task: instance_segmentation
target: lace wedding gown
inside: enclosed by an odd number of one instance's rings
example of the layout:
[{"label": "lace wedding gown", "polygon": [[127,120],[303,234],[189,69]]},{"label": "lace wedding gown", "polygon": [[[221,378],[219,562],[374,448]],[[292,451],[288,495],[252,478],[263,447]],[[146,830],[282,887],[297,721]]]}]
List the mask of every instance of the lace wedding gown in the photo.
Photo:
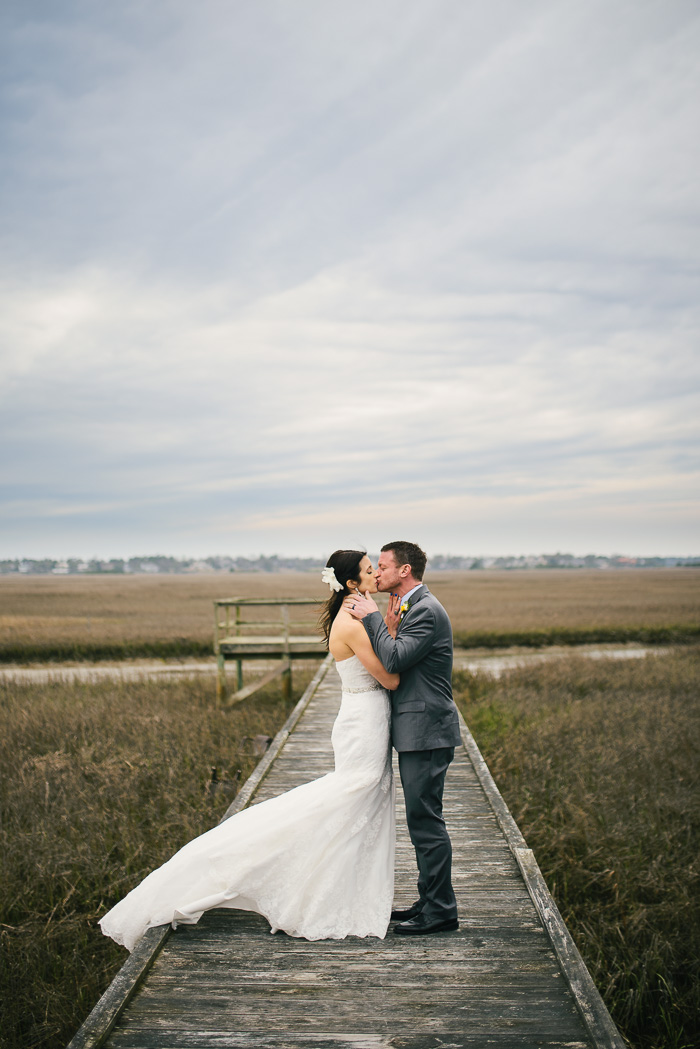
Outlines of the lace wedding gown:
[{"label": "lace wedding gown", "polygon": [[240,812],[188,843],[165,864],[150,874],[99,921],[103,932],[131,950],[148,928],[168,923],[196,923],[206,910],[224,907],[255,911],[265,916],[273,929],[311,940],[352,935],[384,937],[389,922],[393,893],[395,824],[390,739],[390,705],[388,695],[355,656],[336,664],[343,686],[341,706],[331,736],[335,759],[335,771]]}]

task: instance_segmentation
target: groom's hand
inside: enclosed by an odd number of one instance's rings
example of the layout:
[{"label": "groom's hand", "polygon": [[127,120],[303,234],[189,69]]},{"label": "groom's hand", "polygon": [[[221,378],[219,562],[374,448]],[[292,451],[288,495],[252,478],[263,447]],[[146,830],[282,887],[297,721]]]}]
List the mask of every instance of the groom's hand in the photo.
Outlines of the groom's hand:
[{"label": "groom's hand", "polygon": [[398,594],[391,593],[389,599],[387,611],[385,618],[385,623],[391,636],[395,638],[400,620],[400,610],[401,600]]},{"label": "groom's hand", "polygon": [[366,594],[363,596],[350,595],[343,600],[343,608],[355,618],[359,620],[364,619],[366,615],[379,610],[377,604]]}]

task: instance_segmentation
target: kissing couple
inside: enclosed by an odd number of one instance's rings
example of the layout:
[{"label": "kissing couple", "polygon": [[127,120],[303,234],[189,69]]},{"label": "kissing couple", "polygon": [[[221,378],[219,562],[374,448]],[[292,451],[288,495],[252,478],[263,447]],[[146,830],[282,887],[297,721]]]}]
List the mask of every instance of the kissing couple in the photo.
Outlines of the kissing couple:
[{"label": "kissing couple", "polygon": [[[186,844],[171,859],[150,874],[100,920],[101,930],[131,951],[147,929],[164,924],[196,923],[205,911],[222,907],[254,911],[265,916],[274,931],[311,940],[357,936],[384,937],[392,920],[394,933],[403,937],[458,930],[457,906],[451,882],[451,844],[441,812],[445,775],[460,739],[459,720],[451,691],[452,629],[446,612],[422,581],[427,557],[417,544],[400,540],[384,545],[375,570],[364,550],[336,550],[321,574],[331,591],[319,621],[342,683],[341,705],[331,733],[335,771],[240,812]],[[395,830],[392,744],[397,753],[408,827],[418,867],[418,898],[408,909],[393,908]],[[391,595],[384,619],[372,596],[379,591]]]}]

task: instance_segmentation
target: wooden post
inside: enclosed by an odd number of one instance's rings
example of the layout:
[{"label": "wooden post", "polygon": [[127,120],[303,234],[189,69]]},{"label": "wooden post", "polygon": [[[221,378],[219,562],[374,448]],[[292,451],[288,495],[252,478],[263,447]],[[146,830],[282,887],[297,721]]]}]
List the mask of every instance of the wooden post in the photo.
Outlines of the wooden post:
[{"label": "wooden post", "polygon": [[221,705],[226,700],[227,694],[226,682],[225,659],[223,654],[220,651],[217,655],[217,671],[216,694],[217,705]]},{"label": "wooden post", "polygon": [[291,662],[288,658],[285,665],[286,667],[282,674],[282,694],[285,701],[290,701],[292,697],[292,681]]},{"label": "wooden post", "polygon": [[214,650],[217,660],[216,699],[217,705],[220,706],[226,697],[225,660],[223,655],[220,650],[219,641],[219,625],[221,608],[216,601],[214,607],[215,622],[214,627]]},{"label": "wooden post", "polygon": [[[243,686],[242,660],[238,659],[236,662],[237,678],[237,691],[241,690]],[[236,638],[240,635],[241,615],[241,606],[236,604],[235,633]]]},{"label": "wooden post", "polygon": [[284,654],[283,658],[286,662],[286,668],[282,675],[282,690],[285,701],[290,701],[292,697],[292,679],[289,632],[290,628],[289,619],[289,609],[286,604],[282,606],[282,617],[284,632]]}]

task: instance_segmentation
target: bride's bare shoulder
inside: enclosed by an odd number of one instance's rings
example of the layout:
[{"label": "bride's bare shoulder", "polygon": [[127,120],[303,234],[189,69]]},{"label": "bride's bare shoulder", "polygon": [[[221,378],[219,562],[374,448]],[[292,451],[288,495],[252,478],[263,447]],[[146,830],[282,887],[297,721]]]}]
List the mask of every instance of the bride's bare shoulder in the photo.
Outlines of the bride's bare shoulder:
[{"label": "bride's bare shoulder", "polygon": [[334,631],[339,634],[357,634],[358,628],[364,632],[364,629],[359,621],[344,609],[340,609],[333,623],[331,630],[332,635]]},{"label": "bride's bare shoulder", "polygon": [[353,639],[357,639],[358,633],[356,628],[362,625],[348,613],[341,609],[338,613],[332,625],[329,637],[329,650],[336,660],[341,660],[347,658],[355,653],[356,643]]},{"label": "bride's bare shoulder", "polygon": [[364,631],[360,623],[348,612],[342,609],[338,613],[332,625],[329,637],[329,640],[334,639],[343,640],[358,636],[358,627]]},{"label": "bride's bare shoulder", "polygon": [[343,608],[341,608],[333,623],[334,627],[338,626],[342,630],[358,626],[362,627],[362,623]]}]

